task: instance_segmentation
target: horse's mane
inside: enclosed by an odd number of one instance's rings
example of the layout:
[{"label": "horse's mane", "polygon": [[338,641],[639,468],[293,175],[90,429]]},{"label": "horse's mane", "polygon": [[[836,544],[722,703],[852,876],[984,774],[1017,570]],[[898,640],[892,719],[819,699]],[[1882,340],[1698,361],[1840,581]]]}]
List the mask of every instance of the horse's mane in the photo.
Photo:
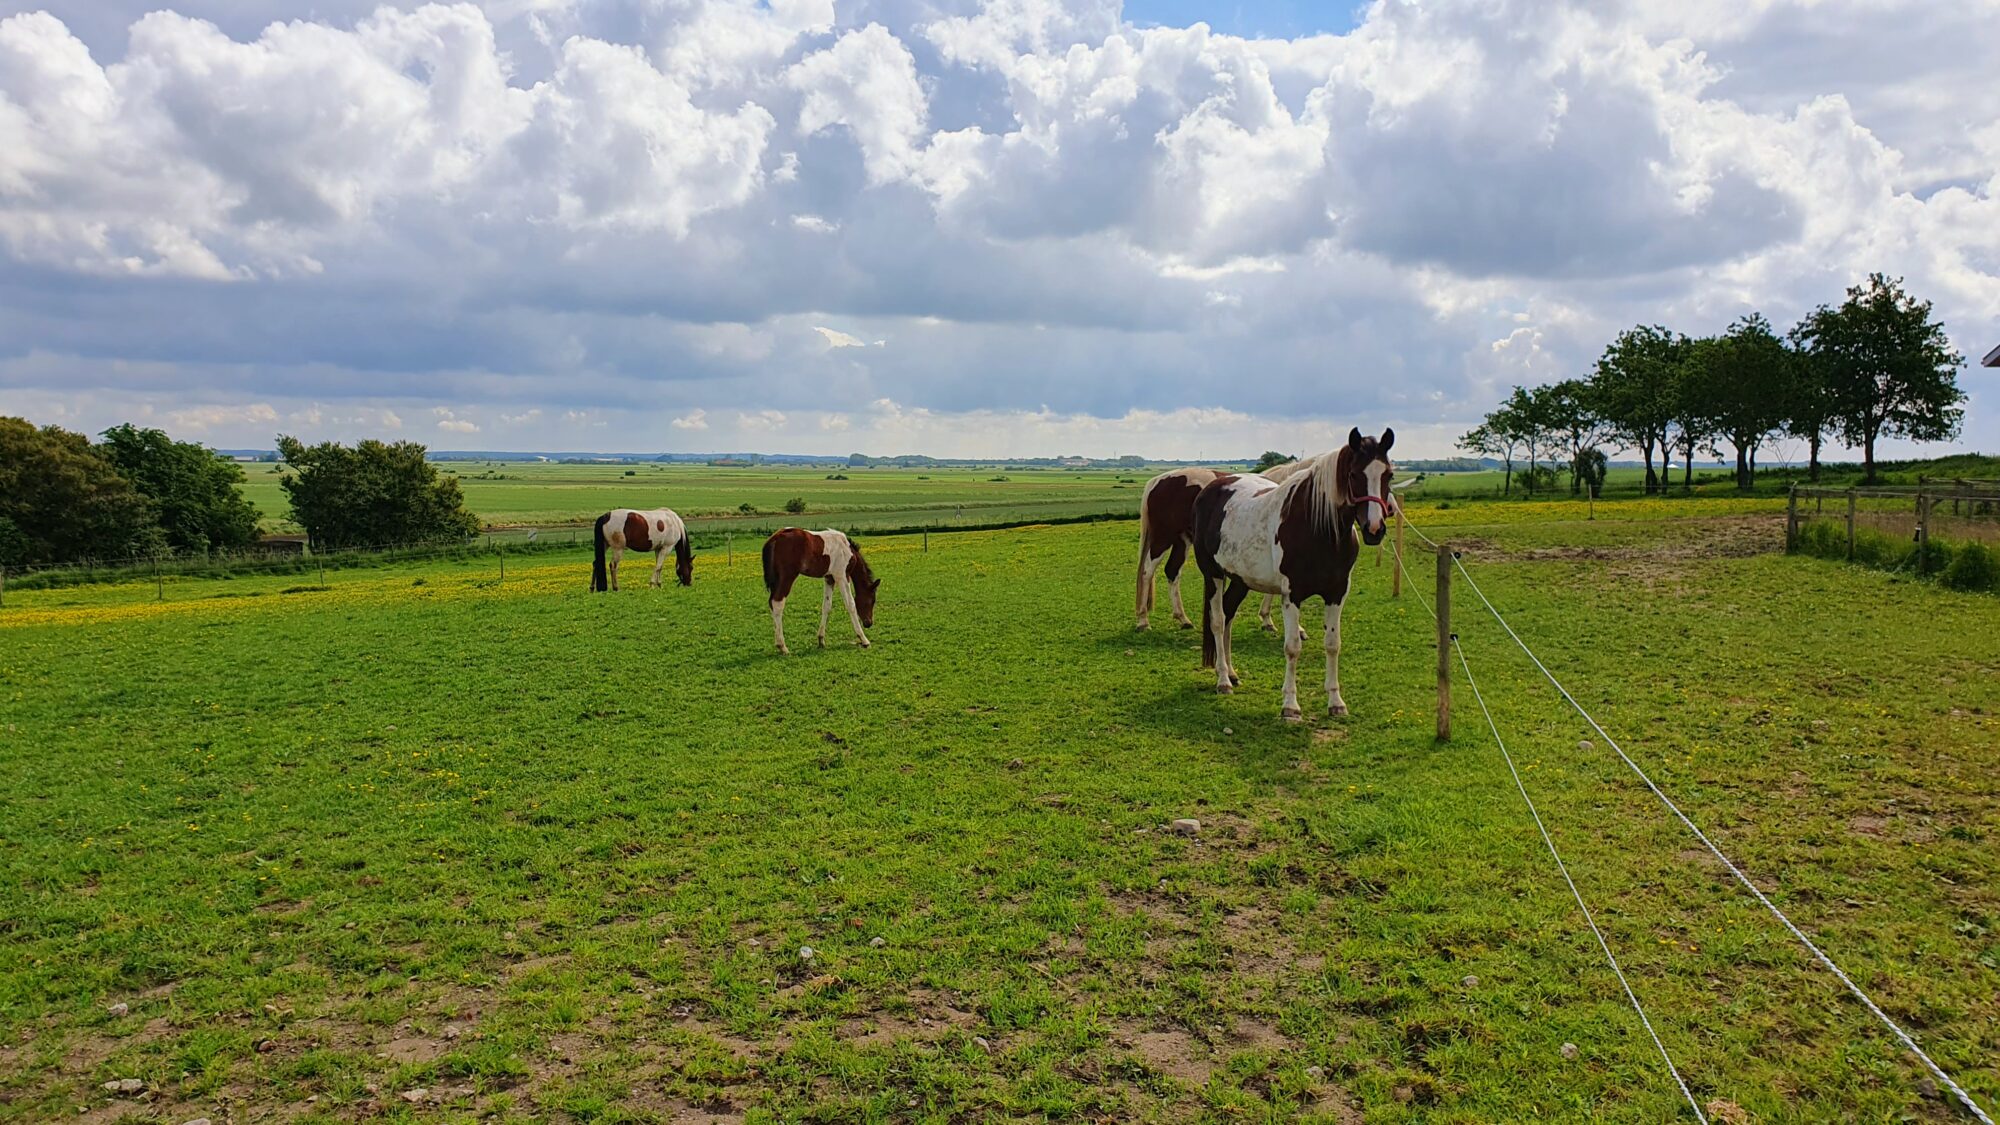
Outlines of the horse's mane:
[{"label": "horse's mane", "polygon": [[1348,447],[1344,446],[1278,468],[1286,472],[1281,488],[1286,490],[1285,500],[1288,505],[1299,488],[1309,488],[1313,519],[1316,525],[1332,528],[1339,525],[1339,511],[1347,502],[1345,482]]},{"label": "horse's mane", "polygon": [[851,576],[857,585],[864,586],[871,584],[873,580],[872,571],[867,562],[860,552],[859,547],[850,541],[850,549],[851,567],[854,572]]}]

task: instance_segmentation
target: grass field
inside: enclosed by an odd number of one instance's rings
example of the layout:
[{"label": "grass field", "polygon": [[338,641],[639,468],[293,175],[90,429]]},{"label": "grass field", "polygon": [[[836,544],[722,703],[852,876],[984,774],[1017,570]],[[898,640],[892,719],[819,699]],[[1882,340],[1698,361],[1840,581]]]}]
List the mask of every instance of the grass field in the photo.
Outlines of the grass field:
[{"label": "grass field", "polygon": [[[1002,1120],[1665,1121],[1687,1113],[1574,910],[1462,685],[1454,742],[1433,743],[1431,620],[1367,558],[1346,616],[1345,721],[1277,721],[1278,643],[1243,624],[1240,694],[1215,697],[1189,632],[1131,632],[1131,524],[863,540],[884,585],[872,649],[811,646],[811,599],[793,599],[790,660],[775,656],[754,562],[703,553],[693,587],[586,596],[583,555],[444,564],[201,583],[11,592],[0,615],[0,848],[0,1121],[218,1120],[929,1121]],[[1990,1107],[2000,1095],[2000,770],[2000,602],[1775,551],[1783,525],[1770,503],[1600,504],[1591,523],[1566,504],[1416,507],[1424,527],[1466,545],[1473,572],[1584,701],[1768,892]],[[1455,621],[1528,785],[1641,998],[1701,1100],[1728,1099],[1759,1121],[1953,1119],[1908,1058],[1598,749],[1468,598]],[[138,1098],[99,1089],[124,1077],[146,1084]],[[1166,831],[1177,816],[1204,822],[1192,840]]]},{"label": "grass field", "polygon": [[[449,462],[439,466],[459,479],[468,507],[491,526],[579,523],[614,507],[670,507],[686,517],[744,518],[765,523],[820,519],[891,514],[903,522],[984,523],[1137,509],[1139,492],[1153,470],[1105,471],[813,468],[763,466],[740,468],[657,463],[584,465],[523,462]],[[246,465],[245,492],[272,527],[282,526],[288,507],[273,465]],[[784,505],[795,496],[808,504],[803,517],[786,517]],[[746,518],[744,503],[756,510]]]}]

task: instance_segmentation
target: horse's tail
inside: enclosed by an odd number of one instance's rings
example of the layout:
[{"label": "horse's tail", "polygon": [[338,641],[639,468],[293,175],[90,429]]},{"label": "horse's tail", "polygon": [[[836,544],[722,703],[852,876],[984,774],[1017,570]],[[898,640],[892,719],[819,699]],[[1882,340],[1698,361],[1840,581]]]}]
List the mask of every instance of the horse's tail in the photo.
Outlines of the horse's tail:
[{"label": "horse's tail", "polygon": [[605,528],[610,519],[611,513],[607,512],[596,519],[594,527],[594,557],[592,579],[590,589],[595,592],[608,590],[608,579],[606,561],[606,551],[607,545]]},{"label": "horse's tail", "polygon": [[1214,629],[1213,610],[1217,589],[1217,579],[1204,572],[1204,586],[1202,628],[1202,668],[1215,668],[1217,653],[1216,635]]},{"label": "horse's tail", "polygon": [[684,586],[691,586],[693,560],[689,533],[684,526],[675,548],[676,558],[676,571],[680,584]]},{"label": "horse's tail", "polygon": [[1139,548],[1135,604],[1137,616],[1142,620],[1148,616],[1152,607],[1152,591],[1148,563],[1151,552],[1150,496],[1157,481],[1149,482],[1142,492],[1139,520]]},{"label": "horse's tail", "polygon": [[775,561],[774,539],[767,539],[762,549],[762,568],[763,578],[769,595],[775,597],[779,581],[778,569]]}]

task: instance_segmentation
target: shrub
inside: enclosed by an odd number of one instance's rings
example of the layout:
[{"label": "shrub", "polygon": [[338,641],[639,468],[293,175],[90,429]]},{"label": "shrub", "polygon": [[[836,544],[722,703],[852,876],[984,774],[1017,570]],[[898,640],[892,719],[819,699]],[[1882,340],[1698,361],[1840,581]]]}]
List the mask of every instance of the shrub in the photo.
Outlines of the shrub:
[{"label": "shrub", "polygon": [[738,512],[745,514],[755,514],[757,510],[754,505],[748,502],[745,502],[738,505]]},{"label": "shrub", "polygon": [[637,475],[635,470],[625,470],[623,474],[626,477],[633,477]]},{"label": "shrub", "polygon": [[1914,574],[1938,576],[1948,568],[1951,563],[1954,552],[1950,545],[1936,540],[1930,540],[1920,545],[1913,543],[1905,547],[1900,567]]},{"label": "shrub", "polygon": [[1960,547],[1940,574],[1940,581],[1950,589],[1967,591],[1983,591],[2000,589],[2000,557],[1982,543],[1973,542]]},{"label": "shrub", "polygon": [[784,511],[790,514],[803,514],[806,510],[806,503],[802,497],[793,497],[785,502]]}]

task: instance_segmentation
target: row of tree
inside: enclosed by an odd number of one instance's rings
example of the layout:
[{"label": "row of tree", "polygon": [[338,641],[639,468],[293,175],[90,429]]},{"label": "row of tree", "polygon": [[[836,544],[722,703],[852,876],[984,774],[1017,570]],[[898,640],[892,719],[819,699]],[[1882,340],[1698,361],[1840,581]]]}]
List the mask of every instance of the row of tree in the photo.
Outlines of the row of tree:
[{"label": "row of tree", "polygon": [[1900,280],[1874,273],[1838,306],[1819,306],[1781,338],[1761,314],[1748,314],[1718,336],[1691,338],[1659,326],[1637,325],[1610,342],[1589,376],[1533,388],[1515,387],[1503,404],[1459,440],[1462,448],[1503,460],[1511,492],[1516,459],[1526,459],[1525,480],[1553,482],[1556,469],[1570,473],[1572,491],[1601,488],[1606,447],[1639,450],[1646,465],[1646,492],[1669,488],[1671,464],[1677,454],[1684,466],[1683,485],[1691,486],[1695,453],[1734,457],[1738,487],[1752,487],[1758,450],[1778,434],[1807,442],[1810,479],[1819,479],[1821,449],[1829,436],[1863,451],[1866,481],[1875,481],[1875,446],[1882,436],[1925,441],[1949,440],[1960,431],[1965,397],[1956,380],[1963,361],[1932,314],[1932,305],[1905,294]]},{"label": "row of tree", "polygon": [[[165,432],[124,424],[105,431],[100,442],[55,426],[37,427],[22,418],[0,416],[0,565],[24,565],[154,555],[200,555],[244,549],[259,539],[259,511],[243,494],[244,475],[238,465],[199,444],[172,440]],[[439,475],[420,444],[365,441],[351,448],[328,442],[310,446],[281,435],[277,444],[290,470],[281,480],[292,514],[317,549],[464,539],[480,531],[478,518],[465,509],[457,480]]]}]

